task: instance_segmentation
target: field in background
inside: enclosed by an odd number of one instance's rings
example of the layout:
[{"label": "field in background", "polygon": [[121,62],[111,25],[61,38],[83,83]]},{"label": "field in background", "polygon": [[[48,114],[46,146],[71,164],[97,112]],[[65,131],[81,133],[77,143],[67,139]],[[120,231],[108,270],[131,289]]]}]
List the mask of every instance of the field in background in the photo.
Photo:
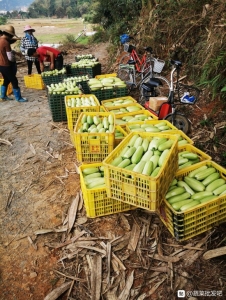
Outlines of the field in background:
[{"label": "field in background", "polygon": [[46,18],[44,19],[9,19],[8,24],[14,26],[16,33],[19,37],[24,37],[24,29],[25,25],[29,25],[36,30],[34,34],[37,39],[38,39],[40,44],[62,44],[63,40],[65,40],[66,35],[75,35],[76,38],[80,32],[86,27],[87,32],[93,32],[92,25],[83,23],[83,19],[74,20],[76,19],[54,19]]}]

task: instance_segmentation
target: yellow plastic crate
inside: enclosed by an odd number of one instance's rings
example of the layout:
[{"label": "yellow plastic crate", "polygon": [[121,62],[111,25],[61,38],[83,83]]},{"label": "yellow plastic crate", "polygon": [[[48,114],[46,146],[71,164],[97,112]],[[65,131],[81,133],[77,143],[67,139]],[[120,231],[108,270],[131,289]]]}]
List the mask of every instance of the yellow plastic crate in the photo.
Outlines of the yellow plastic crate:
[{"label": "yellow plastic crate", "polygon": [[100,105],[100,112],[106,112],[105,108],[103,107],[105,106]]},{"label": "yellow plastic crate", "polygon": [[[101,106],[102,105],[107,108],[108,107],[112,108],[116,108],[116,110],[118,106],[123,105],[127,105],[131,103],[137,103],[136,99],[132,98],[134,97],[128,96],[124,96],[126,97],[119,97],[106,100],[104,100],[101,102]],[[120,100],[129,100],[132,102],[125,104],[119,104],[118,101]],[[113,101],[114,104],[115,102],[115,105],[111,105]]]},{"label": "yellow plastic crate", "polygon": [[[7,96],[12,94],[13,92],[12,84],[10,83],[8,86],[6,94]],[[0,86],[3,85],[4,79],[2,78],[0,78]]]},{"label": "yellow plastic crate", "polygon": [[[137,110],[136,113],[138,113],[138,111],[144,111],[145,109],[144,107],[137,103],[131,103],[133,104],[128,104],[116,106],[107,107],[105,106],[106,111],[114,113],[114,114],[119,116],[123,114],[130,112],[128,111],[120,111],[121,109],[125,109],[125,110],[130,107],[132,106],[136,106],[139,110]],[[102,105],[102,102],[101,103]]]},{"label": "yellow plastic crate", "polygon": [[[141,121],[131,122],[127,123],[126,128],[127,126],[127,132],[138,132],[136,131],[142,132],[143,129],[143,132],[146,132],[143,126],[146,125],[153,125],[153,126],[164,123],[170,129],[163,130],[159,132],[169,132],[169,130],[177,130],[177,129],[173,124],[166,120],[144,120],[146,121]],[[138,128],[134,128],[135,126],[139,126]]]},{"label": "yellow plastic crate", "polygon": [[[179,141],[178,144],[178,149],[179,153],[185,151],[189,151],[189,152],[197,154],[199,158],[200,162],[208,160],[212,160],[211,156],[208,155],[193,145],[189,144],[184,144],[186,145],[179,146]],[[184,170],[186,170],[184,169],[188,167],[182,168],[181,169],[179,165],[179,169]],[[189,165],[188,168],[190,167]]]},{"label": "yellow plastic crate", "polygon": [[106,188],[98,188],[88,189],[85,184],[83,172],[84,169],[92,167],[101,167],[103,163],[95,163],[93,164],[84,164],[79,167],[80,173],[81,190],[82,190],[87,217],[93,218],[108,215],[130,210],[135,208],[135,207],[121,201],[116,200],[108,197],[107,195]]},{"label": "yellow plastic crate", "polygon": [[[64,97],[65,103],[66,111],[68,127],[69,130],[74,130],[74,128],[80,114],[80,113],[85,112],[99,112],[100,110],[100,104],[98,100],[95,95],[91,94],[86,94],[82,95],[68,95]],[[90,97],[91,96],[93,97],[96,104],[96,106],[92,106],[74,107],[69,107],[68,105],[68,101],[72,98]]]},{"label": "yellow plastic crate", "polygon": [[[113,198],[154,212],[158,209],[172,181],[178,168],[178,137],[171,135],[161,134],[161,137],[165,137],[173,141],[173,144],[170,150],[167,158],[160,169],[159,174],[155,177],[148,176],[111,165],[111,163],[128,144],[131,139],[136,133],[131,132],[110,154],[103,162],[105,169],[107,189],[108,196]],[[159,134],[140,132],[139,135],[143,138],[147,138],[151,140],[155,137],[159,137]]]},{"label": "yellow plastic crate", "polygon": [[166,132],[170,134],[174,134],[178,135],[179,139],[178,140],[178,146],[182,146],[188,144],[194,145],[192,144],[194,144],[194,141],[187,136],[183,131],[177,129],[175,130],[171,130]]},{"label": "yellow plastic crate", "polygon": [[97,75],[94,77],[97,79],[104,78],[113,77],[117,77],[117,73],[109,73],[111,74],[107,74]]},{"label": "yellow plastic crate", "polygon": [[39,74],[30,74],[32,75],[28,75],[24,76],[25,87],[26,86],[28,88],[38,89],[42,90],[45,89],[45,85],[43,81],[42,76]]},{"label": "yellow plastic crate", "polygon": [[[226,222],[226,194],[225,194],[213,200],[196,206],[184,212],[179,212],[174,210],[168,202],[164,200],[160,207],[159,211],[158,211],[160,218],[175,239],[179,241],[184,241],[196,236],[202,233],[207,231],[213,227],[225,222]],[[206,165],[210,167],[214,167],[220,174],[220,176],[226,180],[226,169],[222,167],[216,163],[212,161],[204,161],[183,170],[178,171],[175,177],[176,179],[181,180],[190,172],[202,166]]]},{"label": "yellow plastic crate", "polygon": [[123,129],[121,126],[117,125],[116,127],[116,131],[117,130],[123,134],[123,137],[119,137],[115,136],[115,140],[114,147],[115,147],[119,144],[120,144],[123,139],[128,135],[126,131],[124,130]]},{"label": "yellow plastic crate", "polygon": [[127,126],[125,125],[131,121],[123,121],[122,118],[129,117],[134,117],[134,118],[138,115],[144,115],[150,120],[158,120],[158,117],[157,117],[150,112],[151,111],[145,110],[140,110],[142,111],[128,112],[123,114],[117,115],[117,114],[115,115],[116,119],[116,125],[119,125],[125,127],[123,126]]},{"label": "yellow plastic crate", "polygon": [[114,149],[115,134],[114,132],[110,133],[87,133],[89,132],[81,133],[78,132],[81,127],[81,122],[83,115],[92,116],[97,116],[101,118],[107,117],[110,115],[112,115],[114,119],[114,125],[115,123],[115,118],[114,114],[107,112],[96,112],[94,113],[90,112],[85,113],[81,113],[76,124],[74,132],[74,138],[77,158],[78,162],[87,163],[102,162],[107,155]]}]

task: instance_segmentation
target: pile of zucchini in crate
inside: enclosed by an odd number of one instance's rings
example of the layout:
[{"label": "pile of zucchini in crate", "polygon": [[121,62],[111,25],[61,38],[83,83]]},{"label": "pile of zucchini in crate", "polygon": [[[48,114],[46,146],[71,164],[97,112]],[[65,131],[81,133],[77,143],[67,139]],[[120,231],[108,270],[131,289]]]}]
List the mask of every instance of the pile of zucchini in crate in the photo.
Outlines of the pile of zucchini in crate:
[{"label": "pile of zucchini in crate", "polygon": [[215,167],[204,165],[194,170],[189,172],[188,175],[183,178],[183,180],[176,180],[175,178],[171,184],[170,188],[165,197],[168,202],[174,210],[179,211],[184,211],[200,204],[205,203],[217,198],[219,196],[226,195],[226,181],[224,178],[220,178],[220,174]]}]

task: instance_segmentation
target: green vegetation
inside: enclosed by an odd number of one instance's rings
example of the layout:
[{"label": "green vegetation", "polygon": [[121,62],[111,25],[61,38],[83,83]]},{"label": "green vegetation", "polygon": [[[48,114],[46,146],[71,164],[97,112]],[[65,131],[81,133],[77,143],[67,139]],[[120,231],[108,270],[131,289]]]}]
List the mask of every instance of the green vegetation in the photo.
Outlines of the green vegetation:
[{"label": "green vegetation", "polygon": [[7,20],[7,18],[2,16],[0,18],[0,25],[2,25],[6,24]]}]

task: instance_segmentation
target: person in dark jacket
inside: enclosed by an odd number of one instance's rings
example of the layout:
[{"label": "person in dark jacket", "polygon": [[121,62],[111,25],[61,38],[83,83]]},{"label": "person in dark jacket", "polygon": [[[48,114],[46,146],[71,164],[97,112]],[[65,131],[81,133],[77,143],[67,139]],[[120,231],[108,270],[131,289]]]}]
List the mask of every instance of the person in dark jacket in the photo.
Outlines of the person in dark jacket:
[{"label": "person in dark jacket", "polygon": [[35,57],[31,57],[27,55],[27,51],[29,48],[33,48],[37,49],[38,47],[38,41],[34,35],[32,34],[36,31],[30,25],[26,25],[24,28],[24,30],[25,36],[22,38],[20,48],[21,52],[25,55],[25,58],[27,62],[28,70],[28,75],[31,75],[32,73],[32,67],[33,63],[35,64],[38,74],[41,74],[40,65],[38,59]]},{"label": "person in dark jacket", "polygon": [[2,75],[4,80],[2,85],[1,88],[1,94],[0,98],[2,101],[7,100],[13,100],[11,99],[6,96],[8,86],[11,82],[13,88],[13,92],[16,100],[19,102],[27,102],[27,99],[22,97],[21,94],[20,89],[18,85],[18,80],[16,76],[15,64],[16,60],[15,56],[16,52],[11,49],[11,44],[14,39],[19,37],[16,36],[14,27],[10,25],[7,25],[2,28],[1,27],[2,32],[2,36],[0,36],[0,71]]},{"label": "person in dark jacket", "polygon": [[50,70],[52,70],[56,69],[61,70],[63,67],[63,57],[62,53],[58,50],[54,48],[45,46],[41,46],[41,47],[36,48],[38,49],[32,48],[28,49],[27,54],[29,57],[33,57],[38,58],[40,65],[41,70],[43,73],[44,69],[44,62],[50,62]]}]

